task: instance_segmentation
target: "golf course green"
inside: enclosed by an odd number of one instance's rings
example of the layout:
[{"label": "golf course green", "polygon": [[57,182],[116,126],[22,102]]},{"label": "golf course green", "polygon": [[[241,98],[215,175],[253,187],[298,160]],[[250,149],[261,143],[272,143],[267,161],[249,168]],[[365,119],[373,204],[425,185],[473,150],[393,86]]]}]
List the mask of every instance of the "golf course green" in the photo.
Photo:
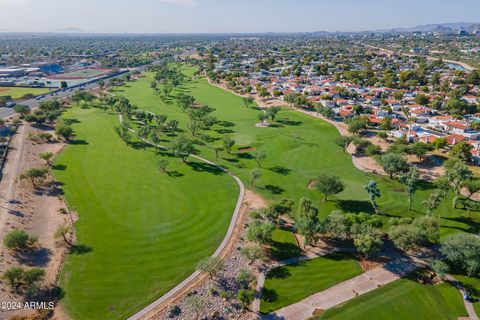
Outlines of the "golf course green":
[{"label": "golf course green", "polygon": [[395,281],[369,293],[363,295],[337,307],[327,310],[315,320],[336,319],[352,319],[365,320],[378,319],[395,320],[412,319],[427,320],[431,319],[440,320],[454,320],[467,315],[460,292],[453,285],[446,283],[435,285],[422,285],[415,281],[408,279],[401,279]]},{"label": "golf course green", "polygon": [[176,159],[172,159],[168,168],[170,174],[160,173],[156,166],[157,161],[163,157],[154,150],[128,147],[113,130],[119,117],[99,110],[74,107],[67,111],[64,118],[71,121],[76,134],[75,139],[56,160],[53,173],[62,184],[69,207],[77,212],[79,219],[76,223],[77,246],[72,254],[68,255],[61,277],[61,285],[65,292],[65,297],[62,302],[72,319],[125,319],[178,284],[193,272],[198,262],[212,254],[225,236],[237,199],[239,188],[231,177],[212,167],[205,167],[192,159],[187,166]]},{"label": "golf course green", "polygon": [[[189,79],[172,92],[170,99],[161,100],[150,87],[154,74],[147,73],[139,79],[116,89],[115,93],[124,96],[141,109],[168,116],[168,119],[178,120],[183,135],[190,139],[199,141],[199,137],[192,137],[187,128],[188,117],[176,103],[175,95],[181,92],[194,96],[197,101],[215,108],[214,116],[221,122],[205,133],[217,141],[209,143],[198,143],[196,152],[203,157],[215,161],[236,174],[243,180],[245,185],[250,185],[250,171],[259,168],[263,175],[256,184],[255,191],[270,199],[290,198],[297,203],[301,197],[308,197],[318,205],[320,217],[324,217],[334,210],[340,210],[344,212],[374,212],[362,187],[371,179],[377,180],[382,194],[378,201],[382,218],[385,222],[392,217],[420,217],[425,215],[426,210],[422,203],[435,188],[431,183],[421,182],[413,200],[413,210],[408,212],[407,195],[403,186],[399,182],[388,177],[362,172],[353,166],[351,156],[345,153],[334,143],[339,134],[337,129],[329,123],[286,108],[280,113],[269,128],[254,126],[259,122],[258,117],[261,112],[256,105],[247,106],[242,98],[208,83],[206,78],[193,78],[194,67],[184,67],[183,71]],[[458,232],[480,232],[480,217],[477,213],[478,208],[472,202],[470,207],[452,210],[450,194],[435,212],[441,219],[441,236]],[[325,202],[318,191],[307,188],[309,182],[322,172],[332,173],[341,177],[345,184],[345,191]],[[214,146],[221,145],[223,136],[234,139],[236,143],[231,154],[224,152],[215,160]],[[267,157],[260,169],[252,155],[254,150],[266,152]],[[162,143],[168,146],[172,138],[164,135]]]},{"label": "golf course green", "polygon": [[[98,109],[73,107],[64,114],[64,118],[71,121],[76,134],[75,141],[55,160],[54,175],[61,182],[69,206],[78,213],[79,219],[76,223],[78,250],[68,256],[62,273],[61,284],[66,293],[63,302],[69,315],[75,319],[122,319],[134,313],[182,281],[192,272],[199,261],[213,253],[225,235],[238,195],[238,187],[231,177],[212,166],[201,163],[191,157],[184,163],[167,152],[161,154],[138,143],[128,147],[113,130],[119,123],[118,117],[112,113]],[[112,90],[114,94],[124,96],[141,109],[164,115],[179,122],[179,129],[175,135],[194,140],[195,154],[216,162],[240,177],[246,186],[250,185],[250,172],[256,168],[263,173],[253,189],[268,200],[291,199],[297,204],[302,197],[309,197],[319,208],[319,215],[321,219],[334,210],[355,213],[373,211],[363,187],[371,178],[378,181],[382,195],[378,200],[381,216],[385,222],[392,217],[418,217],[426,215],[422,203],[434,189],[430,183],[421,183],[414,197],[412,212],[407,210],[407,195],[400,183],[387,177],[362,172],[353,166],[351,157],[333,142],[340,135],[332,125],[287,108],[283,109],[269,127],[257,127],[258,117],[262,112],[256,105],[245,104],[242,98],[210,84],[203,78],[193,78],[194,68],[185,66],[183,70],[188,79],[163,100],[150,88],[154,76],[151,72]],[[215,108],[214,116],[220,121],[209,130],[203,130],[200,134],[210,138],[202,141],[200,135],[192,136],[187,128],[188,117],[177,104],[175,97],[181,92],[194,96],[197,101]],[[441,218],[441,236],[457,232],[479,232],[480,218],[474,207],[452,210],[449,196],[435,213]],[[323,196],[317,191],[308,188],[308,183],[322,172],[337,174],[345,183],[345,191],[322,202]],[[291,300],[282,298],[279,304],[287,305],[299,297],[324,289],[358,272],[356,268],[348,268],[336,278],[337,269],[331,268],[317,285],[306,286],[306,292],[300,292]],[[220,145],[225,137],[233,138],[237,142],[230,153],[223,151],[216,160],[214,147]],[[168,174],[160,173],[155,164],[162,158],[169,159]],[[260,168],[253,156],[253,151],[266,151],[267,157]],[[278,242],[294,243],[288,235],[278,233]],[[161,137],[163,145],[169,146],[174,138],[165,134]],[[276,251],[279,257],[291,256],[293,250],[286,254]],[[297,281],[289,290],[296,286],[303,290]]]}]

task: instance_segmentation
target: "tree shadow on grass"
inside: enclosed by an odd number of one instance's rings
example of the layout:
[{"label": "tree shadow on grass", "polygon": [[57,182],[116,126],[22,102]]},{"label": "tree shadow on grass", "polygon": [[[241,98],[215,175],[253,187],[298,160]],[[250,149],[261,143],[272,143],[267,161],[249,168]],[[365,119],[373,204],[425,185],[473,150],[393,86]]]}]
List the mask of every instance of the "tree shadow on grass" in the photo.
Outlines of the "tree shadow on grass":
[{"label": "tree shadow on grass", "polygon": [[286,119],[281,119],[277,120],[277,122],[284,125],[293,126],[299,126],[304,122],[298,121],[297,121]]},{"label": "tree shadow on grass", "polygon": [[370,202],[369,201],[355,200],[337,200],[336,199],[335,204],[336,207],[344,212],[349,213],[360,213],[362,212],[367,213],[374,214],[375,212]]},{"label": "tree shadow on grass", "polygon": [[169,177],[178,178],[183,177],[184,175],[184,174],[180,172],[175,170],[176,171],[169,171],[166,173]]},{"label": "tree shadow on grass", "polygon": [[207,163],[195,162],[187,162],[187,165],[191,167],[194,171],[201,172],[205,172],[212,173],[216,175],[221,175],[225,173],[224,171],[213,165]]},{"label": "tree shadow on grass", "polygon": [[82,255],[90,252],[93,251],[93,248],[89,246],[80,244],[76,245],[74,245],[70,247],[69,252],[69,254],[76,255]]},{"label": "tree shadow on grass", "polygon": [[278,166],[278,165],[271,168],[269,168],[269,170],[282,175],[288,175],[292,170],[282,166]]},{"label": "tree shadow on grass", "polygon": [[445,227],[450,228],[461,230],[462,230],[469,233],[476,233],[480,232],[480,222],[468,217],[460,216],[462,217],[454,217],[456,218],[448,217],[442,217],[442,219],[448,220],[463,224],[466,226],[464,227],[445,226]]},{"label": "tree shadow on grass", "polygon": [[266,277],[268,279],[284,279],[288,278],[291,274],[287,268],[283,266],[272,269],[272,270],[269,271]]},{"label": "tree shadow on grass", "polygon": [[52,169],[58,171],[63,171],[67,169],[67,166],[63,164],[55,164],[57,165],[52,165]]},{"label": "tree shadow on grass", "polygon": [[272,258],[278,261],[282,261],[288,259],[297,257],[301,254],[300,253],[298,246],[293,243],[288,243],[282,242],[272,241],[270,251]]},{"label": "tree shadow on grass", "polygon": [[237,157],[241,159],[253,159],[253,156],[249,153],[237,153]]},{"label": "tree shadow on grass", "polygon": [[218,129],[214,130],[214,131],[220,134],[229,134],[234,133],[234,131],[230,129]]},{"label": "tree shadow on grass", "polygon": [[69,142],[69,144],[74,145],[88,145],[89,143],[88,141],[81,139],[76,139],[78,140],[73,140]]},{"label": "tree shadow on grass", "polygon": [[223,127],[232,127],[236,126],[236,124],[232,122],[228,121],[218,121],[217,124]]},{"label": "tree shadow on grass", "polygon": [[264,189],[269,191],[274,194],[277,195],[284,193],[285,189],[279,186],[273,185],[265,185]]},{"label": "tree shadow on grass", "polygon": [[81,123],[81,121],[75,118],[64,118],[63,121],[65,124],[69,125]]},{"label": "tree shadow on grass", "polygon": [[262,291],[262,295],[261,299],[264,301],[269,302],[274,302],[278,300],[278,293],[273,289],[264,288]]}]

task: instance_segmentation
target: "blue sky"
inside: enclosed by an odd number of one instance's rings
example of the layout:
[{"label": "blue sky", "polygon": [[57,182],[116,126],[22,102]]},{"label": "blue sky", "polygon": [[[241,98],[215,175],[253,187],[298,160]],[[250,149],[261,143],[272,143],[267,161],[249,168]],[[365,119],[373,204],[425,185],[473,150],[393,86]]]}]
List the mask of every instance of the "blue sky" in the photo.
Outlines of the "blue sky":
[{"label": "blue sky", "polygon": [[0,31],[48,31],[72,27],[91,32],[168,33],[227,32],[262,32],[333,31],[353,31],[370,30],[394,27],[407,27],[421,24],[445,22],[480,22],[480,0],[300,0],[119,0],[0,0]]}]

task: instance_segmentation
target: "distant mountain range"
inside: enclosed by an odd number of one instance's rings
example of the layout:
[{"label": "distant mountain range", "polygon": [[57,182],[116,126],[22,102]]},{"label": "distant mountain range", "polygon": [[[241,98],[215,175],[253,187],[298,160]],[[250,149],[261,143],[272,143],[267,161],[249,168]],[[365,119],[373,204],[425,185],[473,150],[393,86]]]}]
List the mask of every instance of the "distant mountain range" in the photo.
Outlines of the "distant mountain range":
[{"label": "distant mountain range", "polygon": [[65,28],[56,30],[48,31],[51,33],[61,33],[74,34],[85,33],[85,31],[81,29],[77,28],[69,27],[70,28]]},{"label": "distant mountain range", "polygon": [[472,33],[476,31],[480,33],[480,23],[474,23],[459,22],[455,23],[449,23],[429,24],[421,25],[409,28],[397,28],[386,30],[378,30],[378,32],[429,32],[452,33],[456,33],[462,30]]}]

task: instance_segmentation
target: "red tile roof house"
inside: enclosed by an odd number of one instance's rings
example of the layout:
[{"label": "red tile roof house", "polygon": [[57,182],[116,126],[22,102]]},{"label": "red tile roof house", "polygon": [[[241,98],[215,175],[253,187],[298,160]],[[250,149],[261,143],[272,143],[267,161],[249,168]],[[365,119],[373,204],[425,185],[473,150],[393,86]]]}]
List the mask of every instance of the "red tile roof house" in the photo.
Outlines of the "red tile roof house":
[{"label": "red tile roof house", "polygon": [[451,146],[452,146],[460,142],[465,140],[466,138],[464,136],[456,134],[452,134],[445,136],[445,139],[447,139],[447,143]]}]

